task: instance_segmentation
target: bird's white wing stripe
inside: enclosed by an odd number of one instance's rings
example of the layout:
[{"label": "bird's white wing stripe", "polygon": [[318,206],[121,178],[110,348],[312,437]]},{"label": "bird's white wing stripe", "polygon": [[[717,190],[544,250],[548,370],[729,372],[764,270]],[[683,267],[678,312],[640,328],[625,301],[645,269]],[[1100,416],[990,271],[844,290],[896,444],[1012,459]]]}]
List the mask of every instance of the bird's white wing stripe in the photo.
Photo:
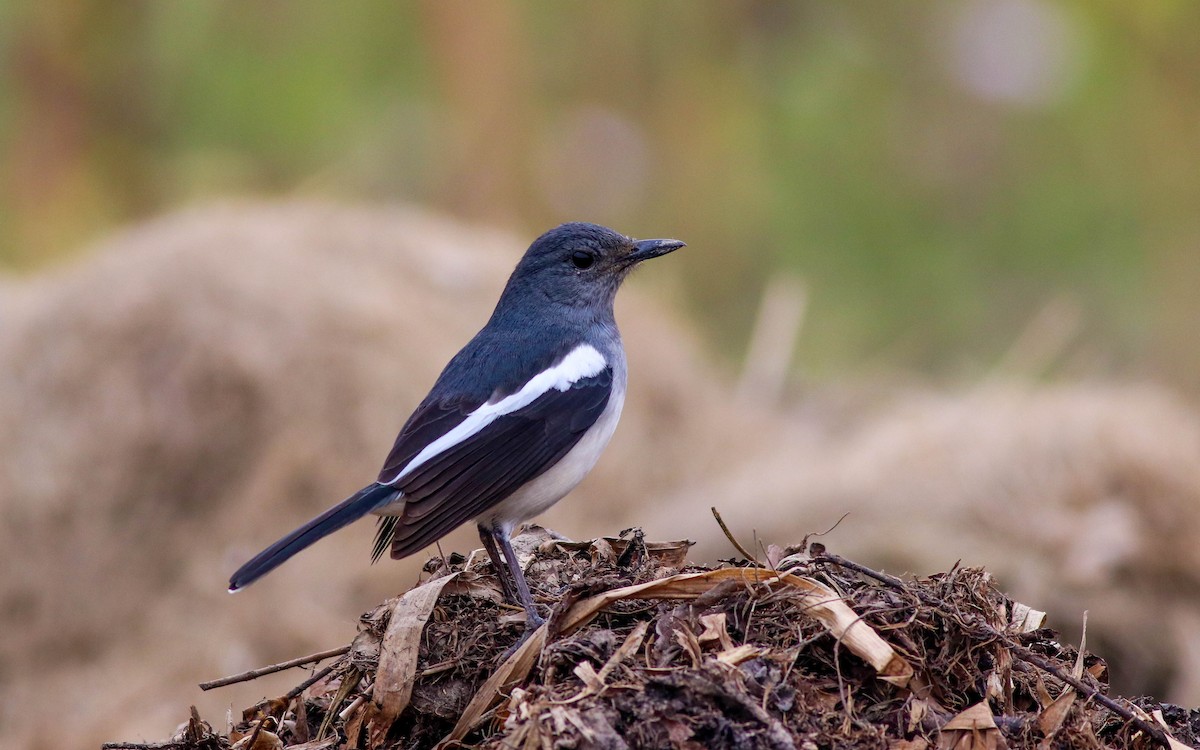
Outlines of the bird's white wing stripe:
[{"label": "bird's white wing stripe", "polygon": [[434,457],[475,435],[496,419],[525,407],[552,389],[565,391],[581,379],[598,375],[607,365],[607,361],[599,351],[589,344],[582,344],[571,351],[556,365],[535,375],[518,391],[496,402],[487,402],[472,412],[459,424],[423,449],[391,479],[386,484],[394,484]]}]

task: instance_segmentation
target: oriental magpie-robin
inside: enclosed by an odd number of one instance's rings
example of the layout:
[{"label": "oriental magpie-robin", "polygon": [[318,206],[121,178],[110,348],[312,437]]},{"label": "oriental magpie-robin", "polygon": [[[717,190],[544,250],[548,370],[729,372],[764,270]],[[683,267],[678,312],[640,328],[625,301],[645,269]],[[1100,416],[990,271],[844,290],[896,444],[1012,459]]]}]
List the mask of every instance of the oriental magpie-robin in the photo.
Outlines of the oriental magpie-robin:
[{"label": "oriental magpie-robin", "polygon": [[[514,526],[544,511],[572,490],[594,465],[615,429],[626,393],[626,360],[613,312],[615,293],[633,266],[685,246],[674,239],[633,240],[607,228],[587,223],[568,223],[551,230],[534,241],[515,268],[488,323],[445,367],[432,389],[403,426],[376,481],[274,543],[237,570],[230,579],[230,592],[245,587],[312,543],[369,513],[379,516],[373,561],[389,548],[392,559],[404,558],[435,542],[468,519],[476,520],[481,538],[509,598],[523,605],[530,627],[541,622],[509,539]],[[503,572],[504,563],[513,577],[515,593]]]}]

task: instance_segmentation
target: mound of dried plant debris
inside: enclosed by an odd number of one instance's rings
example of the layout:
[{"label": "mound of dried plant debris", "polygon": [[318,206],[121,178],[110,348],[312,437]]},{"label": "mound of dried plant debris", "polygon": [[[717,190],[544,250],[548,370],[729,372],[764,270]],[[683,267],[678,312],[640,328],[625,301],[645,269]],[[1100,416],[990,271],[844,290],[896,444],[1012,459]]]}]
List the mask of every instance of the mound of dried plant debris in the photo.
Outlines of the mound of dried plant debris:
[{"label": "mound of dried plant debris", "polygon": [[589,542],[567,542],[535,527],[518,538],[518,550],[537,598],[554,607],[548,622],[516,647],[524,630],[522,611],[504,602],[495,574],[482,552],[430,561],[427,582],[363,615],[359,634],[350,646],[207,684],[206,689],[300,664],[334,659],[287,694],[246,709],[241,723],[220,733],[194,715],[171,743],[105,747],[240,748],[422,748],[473,746],[495,748],[755,748],[814,750],[821,748],[955,749],[1188,747],[1200,737],[1200,713],[1143,699],[1127,700],[1107,696],[1105,661],[1055,641],[1055,633],[1041,626],[1045,615],[1004,597],[984,570],[964,568],[917,580],[896,579],[828,553],[819,545],[769,549],[711,568],[685,563],[688,542],[648,543],[637,530]]}]

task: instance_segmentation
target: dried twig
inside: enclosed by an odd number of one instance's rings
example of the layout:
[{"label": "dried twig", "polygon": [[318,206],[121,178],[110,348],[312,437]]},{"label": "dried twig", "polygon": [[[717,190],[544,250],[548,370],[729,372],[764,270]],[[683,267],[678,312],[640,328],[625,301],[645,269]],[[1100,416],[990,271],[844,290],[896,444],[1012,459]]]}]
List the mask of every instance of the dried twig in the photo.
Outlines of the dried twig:
[{"label": "dried twig", "polygon": [[[1016,642],[1007,634],[994,628],[974,615],[961,612],[957,615],[960,624],[975,637],[984,637],[998,640],[1017,658],[1052,675],[1073,688],[1086,700],[1093,700],[1126,721],[1135,725],[1164,747],[1171,748],[1168,735],[1160,728],[1140,717],[1127,707],[1100,692],[1099,688],[1075,677],[1047,659]],[[826,552],[813,558],[813,563],[827,563],[855,571],[899,591],[916,594],[925,604],[944,610],[946,603],[939,598],[917,588],[906,586],[902,580],[834,554]]]},{"label": "dried twig", "polygon": [[306,680],[295,687],[284,696],[284,701],[288,702],[296,698],[306,689],[330,674],[338,664],[335,662],[316,672]]},{"label": "dried twig", "polygon": [[748,561],[752,561],[757,563],[757,559],[749,552],[737,541],[717,510],[715,506],[709,508],[726,537],[739,553]]},{"label": "dried twig", "polygon": [[187,742],[180,740],[178,741],[155,742],[149,743],[117,742],[106,742],[101,745],[101,750],[174,750],[178,748],[186,748]]},{"label": "dried twig", "polygon": [[200,683],[199,687],[206,691],[216,688],[251,680],[287,669],[321,661],[348,653],[351,647],[350,645],[344,646],[270,665],[214,680],[208,682]]}]

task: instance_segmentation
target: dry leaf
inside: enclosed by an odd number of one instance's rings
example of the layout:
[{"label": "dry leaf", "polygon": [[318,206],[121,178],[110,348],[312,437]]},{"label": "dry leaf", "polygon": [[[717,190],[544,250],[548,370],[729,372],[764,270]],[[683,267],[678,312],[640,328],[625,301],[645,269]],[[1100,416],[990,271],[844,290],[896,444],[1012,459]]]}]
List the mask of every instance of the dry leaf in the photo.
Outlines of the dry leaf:
[{"label": "dry leaf", "polygon": [[1038,702],[1039,706],[1044,709],[1048,708],[1054,701],[1045,685],[1040,673],[1034,671],[1034,686],[1035,692],[1034,696]]},{"label": "dry leaf", "polygon": [[373,692],[373,698],[379,709],[369,724],[369,747],[381,747],[392,725],[409,703],[417,671],[417,664],[422,633],[445,586],[458,578],[460,573],[453,573],[410,590],[396,601],[387,630],[383,638]]},{"label": "dry leaf", "polygon": [[[1170,728],[1161,710],[1157,709],[1153,711],[1153,719],[1163,730],[1166,735],[1171,750],[1194,750],[1173,737],[1170,732]],[[1144,715],[1142,711],[1135,706],[1134,708]]]},{"label": "dry leaf", "polygon": [[715,642],[722,651],[727,651],[735,647],[727,631],[726,615],[724,612],[702,615],[699,619],[704,630],[697,636],[699,643],[703,645]]},{"label": "dry leaf", "polygon": [[961,712],[952,718],[944,725],[943,730],[966,730],[995,729],[996,727],[992,713],[986,702],[979,702]]},{"label": "dry leaf", "polygon": [[470,570],[464,566],[464,572],[455,580],[446,585],[443,591],[443,595],[463,595],[479,599],[485,599],[498,604],[504,604],[505,600],[503,592],[499,586],[496,578],[489,576],[481,576],[472,572],[465,572]]},{"label": "dry leaf", "polygon": [[610,657],[603,666],[598,675],[601,681],[606,681],[608,677],[619,664],[639,649],[644,641],[649,625],[648,621],[640,621],[625,639],[622,644]]},{"label": "dry leaf", "polygon": [[942,728],[938,744],[939,750],[1006,750],[1007,746],[1002,735],[996,725],[990,709],[985,700],[966,709],[955,716]]},{"label": "dry leaf", "polygon": [[1077,679],[1081,679],[1084,671],[1084,659],[1086,651],[1087,628],[1088,612],[1085,610],[1083,614],[1082,629],[1079,648],[1078,646],[1077,658],[1072,670],[1072,676]]},{"label": "dry leaf", "polygon": [[335,747],[340,739],[335,735],[321,740],[315,740],[301,744],[287,746],[286,750],[328,750]]},{"label": "dry leaf", "polygon": [[618,555],[614,549],[613,545],[603,538],[598,538],[592,543],[590,551],[593,564],[601,562],[608,563],[613,563],[617,559]]},{"label": "dry leaf", "polygon": [[1045,736],[1039,747],[1048,750],[1054,737],[1061,728],[1070,710],[1074,705],[1077,699],[1077,693],[1072,689],[1067,689],[1047,707],[1043,711],[1038,718],[1038,727]]},{"label": "dry leaf", "polygon": [[673,632],[673,638],[680,647],[689,657],[691,661],[691,665],[693,669],[699,668],[702,659],[701,646],[696,636],[688,626],[686,622],[680,621],[677,625]]},{"label": "dry leaf", "polygon": [[747,644],[744,644],[721,652],[715,657],[718,662],[731,666],[735,666],[766,653],[767,650]]},{"label": "dry leaf", "polygon": [[690,540],[680,540],[668,542],[645,542],[648,554],[655,560],[657,564],[664,567],[679,568],[686,562],[687,551],[696,543]]},{"label": "dry leaf", "polygon": [[908,733],[915,731],[921,724],[925,717],[929,712],[929,705],[925,700],[918,698],[912,698],[909,703],[909,716],[906,729]]},{"label": "dry leaf", "polygon": [[1042,627],[1047,617],[1046,613],[1017,602],[1013,602],[1009,622],[1009,629],[1015,633],[1025,633],[1034,631]]},{"label": "dry leaf", "polygon": [[586,689],[591,691],[598,692],[604,687],[604,684],[590,662],[583,661],[576,665],[572,672],[584,683]]},{"label": "dry leaf", "polygon": [[378,711],[378,707],[372,702],[367,702],[344,724],[344,731],[347,738],[346,750],[358,750],[363,727],[367,725]]},{"label": "dry leaf", "polygon": [[[695,543],[689,540],[676,540],[678,541],[658,542],[645,541],[646,552],[659,566],[678,568],[686,561],[687,552]],[[578,542],[562,540],[555,541],[554,546],[563,551],[571,553],[585,551],[595,560],[596,554],[593,549],[597,542],[602,541],[609,546],[617,558],[626,553],[631,540],[617,537],[605,537],[601,539]]]},{"label": "dry leaf", "polygon": [[[999,667],[990,671],[988,674],[985,686],[985,696],[990,699],[994,699],[1001,702],[1005,702],[1006,690],[1007,685]],[[1004,651],[1000,653],[1007,655]]]},{"label": "dry leaf", "polygon": [[[284,745],[281,739],[275,734],[267,730],[263,729],[258,732],[257,736],[252,732],[237,742],[233,744],[231,750],[283,750]],[[253,737],[253,744],[250,742]]]}]

